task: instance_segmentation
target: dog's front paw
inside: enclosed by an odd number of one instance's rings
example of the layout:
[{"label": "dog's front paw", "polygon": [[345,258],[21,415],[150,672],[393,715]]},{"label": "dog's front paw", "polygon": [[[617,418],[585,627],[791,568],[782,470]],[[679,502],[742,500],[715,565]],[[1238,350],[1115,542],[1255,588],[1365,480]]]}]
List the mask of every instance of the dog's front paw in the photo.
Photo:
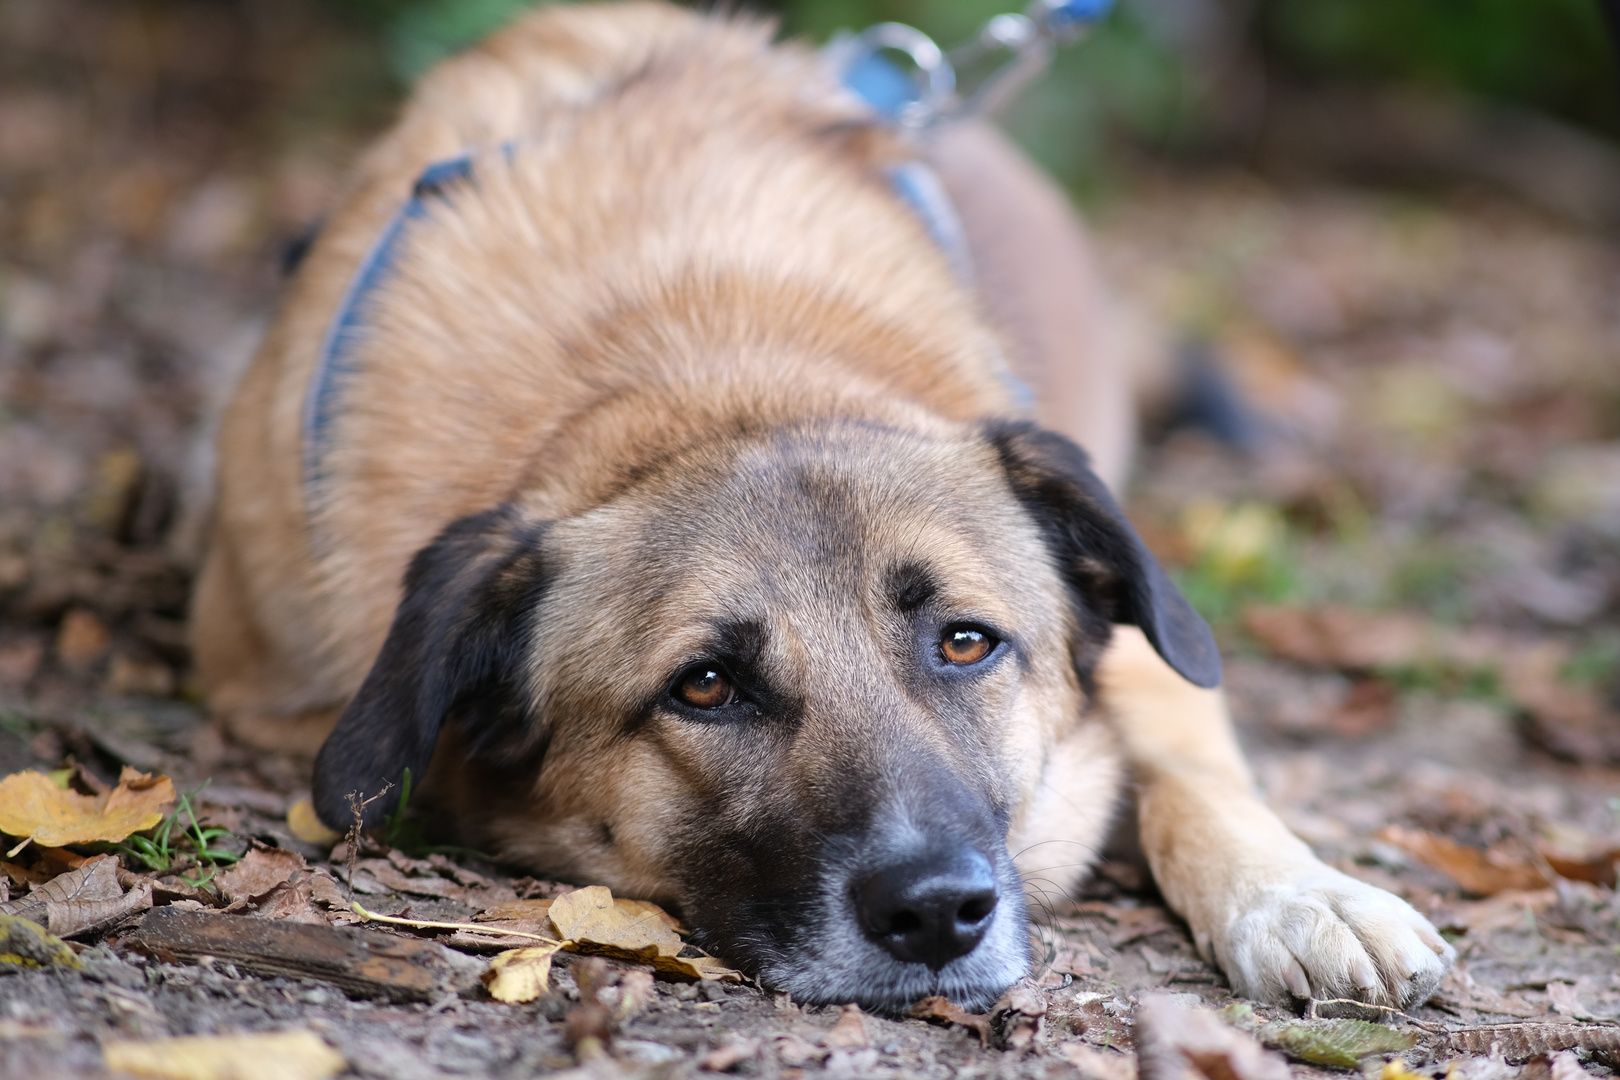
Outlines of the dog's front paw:
[{"label": "dog's front paw", "polygon": [[1455,957],[1455,951],[1417,910],[1390,893],[1321,865],[1313,870],[1265,887],[1230,921],[1216,955],[1237,994],[1288,1005],[1291,999],[1351,998],[1373,1004],[1403,1008],[1421,1003],[1434,991]]}]

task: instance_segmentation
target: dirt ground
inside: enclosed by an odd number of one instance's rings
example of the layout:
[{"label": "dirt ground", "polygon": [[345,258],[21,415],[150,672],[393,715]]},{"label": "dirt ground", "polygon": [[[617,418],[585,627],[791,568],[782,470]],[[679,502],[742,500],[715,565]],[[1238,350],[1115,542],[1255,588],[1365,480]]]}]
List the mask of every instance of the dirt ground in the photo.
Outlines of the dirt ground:
[{"label": "dirt ground", "polygon": [[[1542,1075],[1579,1025],[1588,1048],[1618,1045],[1620,1012],[1620,692],[1620,247],[1543,214],[1472,191],[1377,192],[1321,176],[1282,184],[1230,169],[1193,175],[1144,169],[1095,220],[1109,277],[1176,346],[1182,388],[1219,369],[1244,405],[1161,399],[1130,499],[1133,515],[1223,639],[1235,717],[1267,798],[1328,862],[1410,899],[1457,944],[1458,966],[1429,1003],[1396,1023],[1417,1037],[1411,1068],[1479,1080]],[[187,584],[206,525],[209,423],[276,301],[278,254],[318,217],[349,153],[387,117],[381,67],[356,34],[292,3],[114,5],[74,0],[0,0],[0,775],[74,764],[105,784],[125,765],[169,776],[224,833],[217,845],[239,855],[253,844],[295,851],[326,881],[351,878],[346,860],[292,835],[285,814],[307,791],[307,766],[224,743],[196,706],[183,636]],[[1033,1042],[986,1048],[969,1028],[803,1007],[756,987],[662,981],[596,1059],[568,1048],[581,994],[564,956],[547,995],[517,1006],[447,987],[405,1004],[351,997],[323,980],[253,975],[222,959],[165,964],[136,950],[138,915],[79,937],[83,968],[0,972],[0,1076],[100,1076],[108,1040],[308,1028],[343,1055],[353,1076],[522,1076],[577,1067],[591,1075],[687,1076],[707,1062],[749,1075],[1130,1076],[1135,1002],[1153,989],[1225,1006],[1232,996],[1136,867],[1120,860],[1072,898],[1032,881],[1046,1013]],[[380,914],[463,922],[503,899],[552,891],[471,858],[424,860],[371,845],[351,879],[358,899]],[[68,866],[26,850],[0,866],[13,901]],[[305,891],[292,910],[255,898],[237,918],[281,916],[345,923],[343,907]],[[195,910],[225,903],[219,885],[190,891],[174,874],[151,873],[157,905]],[[1594,1052],[1583,1067],[1605,1077],[1620,1063]],[[1333,1071],[1294,1060],[1296,1077]],[[1468,1033],[1509,1023],[1517,1035]]]}]

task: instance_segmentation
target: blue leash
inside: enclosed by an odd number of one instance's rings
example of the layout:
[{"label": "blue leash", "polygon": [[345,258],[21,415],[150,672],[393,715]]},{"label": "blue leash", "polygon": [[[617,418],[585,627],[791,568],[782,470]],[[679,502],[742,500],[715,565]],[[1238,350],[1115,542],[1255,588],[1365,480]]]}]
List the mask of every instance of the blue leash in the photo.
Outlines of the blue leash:
[{"label": "blue leash", "polygon": [[[839,83],[861,100],[881,120],[904,131],[920,131],[948,119],[994,112],[1047,64],[1056,46],[1074,40],[1111,9],[1113,0],[1035,0],[1024,13],[999,15],[989,21],[975,40],[948,54],[918,29],[896,23],[879,24],[857,35],[842,35],[828,45],[824,54]],[[305,503],[313,504],[326,477],[325,459],[337,407],[338,389],[356,367],[355,354],[366,333],[368,301],[393,269],[400,240],[410,226],[428,216],[430,203],[474,176],[474,155],[468,153],[428,166],[360,263],[327,330],[308,386],[302,412]],[[898,197],[915,213],[962,283],[972,284],[972,265],[961,223],[936,173],[919,160],[893,167],[887,175]],[[960,93],[959,74],[1003,55],[1007,59],[980,77],[970,95]],[[1006,371],[1001,377],[1024,406],[1030,405],[1031,392]]]}]

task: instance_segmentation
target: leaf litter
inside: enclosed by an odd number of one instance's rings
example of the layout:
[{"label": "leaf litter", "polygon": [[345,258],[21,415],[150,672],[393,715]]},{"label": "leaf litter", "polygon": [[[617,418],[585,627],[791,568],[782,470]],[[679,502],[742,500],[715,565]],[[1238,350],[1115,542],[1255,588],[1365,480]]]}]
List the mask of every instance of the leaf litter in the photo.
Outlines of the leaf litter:
[{"label": "leaf litter", "polygon": [[[1281,810],[1340,868],[1395,888],[1457,937],[1473,985],[1452,979],[1421,1018],[1458,1034],[1412,1077],[1525,1049],[1525,1080],[1544,1057],[1571,1079],[1567,1046],[1602,1043],[1614,1029],[1558,1010],[1614,1015],[1614,849],[1615,671],[1591,646],[1616,627],[1614,319],[1612,248],[1504,207],[1321,186],[1286,189],[1201,175],[1136,183],[1097,229],[1108,276],[1168,326],[1196,325],[1285,440],[1246,458],[1182,432],[1149,449],[1137,494],[1145,533],[1212,606],[1235,673],[1326,691],[1293,726],[1261,724],[1255,698],[1234,694],[1234,711],[1263,776],[1320,764],[1297,798],[1272,788]],[[210,7],[160,4],[129,25],[81,0],[33,6],[0,0],[8,21],[0,46],[23,84],[0,86],[0,131],[45,107],[67,132],[95,118],[97,136],[23,158],[2,155],[0,381],[7,399],[0,438],[0,741],[7,771],[64,772],[79,799],[107,796],[121,763],[192,784],[216,774],[242,820],[195,846],[172,830],[167,873],[124,851],[113,898],[96,842],[34,840],[5,864],[2,903],[28,902],[44,922],[152,888],[152,904],[228,926],[354,920],[345,881],[379,914],[468,927],[451,932],[372,922],[348,934],[425,933],[454,946],[490,950],[554,933],[548,905],[507,906],[567,890],[357,842],[353,875],[300,807],[307,772],[218,738],[172,690],[185,684],[183,606],[196,525],[167,519],[186,476],[184,436],[234,376],[217,358],[238,353],[275,292],[262,254],[318,215],[354,134],[266,140],[295,97],[359,76],[349,32],[300,7],[277,12],[277,33],[252,37]],[[591,958],[559,950],[546,993],[521,1007],[469,997],[419,1010],[322,998],[316,984],[237,977],[230,962],[137,963],[120,920],[76,932],[87,975],[26,971],[0,978],[0,1073],[100,1071],[96,1032],[165,1024],[167,1013],[230,1029],[319,1016],[325,1038],[380,1075],[442,1072],[523,1075],[577,1064],[561,1032],[618,1072],[712,1063],[766,1075],[875,1062],[902,1075],[1073,1070],[1095,1080],[1133,1077],[1132,1021],[1141,992],[1183,988],[1218,1006],[1227,992],[1150,890],[1103,874],[1077,907],[1054,895],[1047,942],[1073,983],[1042,991],[1046,1015],[1009,1010],[1011,1032],[1032,1031],[1016,1058],[980,1048],[975,1027],[862,1017],[869,1045],[836,1058],[823,1041],[842,1015],[714,983],[659,982],[643,1010],[619,1016],[647,962],[600,958],[608,970],[577,984],[573,968]],[[27,71],[96,70],[95,99],[131,103],[127,113],[92,108],[86,91]],[[162,40],[244,62],[168,70]],[[1244,612],[1278,606],[1301,613],[1268,638]],[[171,740],[156,722],[84,722],[81,705],[105,710],[103,719],[182,715]],[[1532,868],[1547,886],[1490,892],[1506,878],[1463,877]],[[1456,789],[1473,789],[1485,813],[1441,813]],[[241,874],[195,857],[213,846],[248,863]],[[1437,838],[1404,846],[1378,836],[1387,825]],[[249,836],[305,857],[255,856]],[[208,204],[246,207],[232,219],[191,212]],[[1536,747],[1593,770],[1560,772]],[[1215,1071],[1242,1065],[1228,1052],[1203,1059]],[[599,1008],[570,1022],[572,994]]]}]

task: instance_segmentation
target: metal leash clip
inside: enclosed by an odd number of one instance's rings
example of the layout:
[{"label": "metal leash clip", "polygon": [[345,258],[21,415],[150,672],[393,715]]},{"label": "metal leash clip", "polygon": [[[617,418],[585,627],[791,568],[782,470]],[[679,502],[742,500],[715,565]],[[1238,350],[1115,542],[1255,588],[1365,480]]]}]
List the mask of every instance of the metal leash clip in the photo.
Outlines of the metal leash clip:
[{"label": "metal leash clip", "polygon": [[1047,66],[1057,46],[1075,41],[1112,9],[1113,0],[1034,0],[1023,13],[1000,14],[989,20],[974,39],[948,53],[923,32],[901,23],[879,23],[858,34],[842,33],[826,46],[825,54],[840,82],[885,118],[907,130],[921,130],[952,117],[994,114]]}]

